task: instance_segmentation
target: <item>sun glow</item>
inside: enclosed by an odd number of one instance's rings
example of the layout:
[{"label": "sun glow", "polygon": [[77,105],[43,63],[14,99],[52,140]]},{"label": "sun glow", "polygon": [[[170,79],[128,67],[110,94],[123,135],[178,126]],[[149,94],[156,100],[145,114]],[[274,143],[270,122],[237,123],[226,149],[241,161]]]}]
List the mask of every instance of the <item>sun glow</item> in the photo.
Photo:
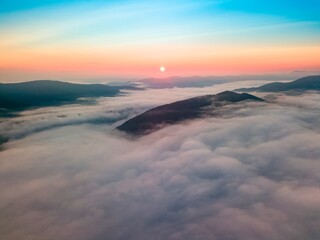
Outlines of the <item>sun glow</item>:
[{"label": "sun glow", "polygon": [[165,72],[166,70],[166,68],[162,66],[161,68],[160,66],[160,72]]}]

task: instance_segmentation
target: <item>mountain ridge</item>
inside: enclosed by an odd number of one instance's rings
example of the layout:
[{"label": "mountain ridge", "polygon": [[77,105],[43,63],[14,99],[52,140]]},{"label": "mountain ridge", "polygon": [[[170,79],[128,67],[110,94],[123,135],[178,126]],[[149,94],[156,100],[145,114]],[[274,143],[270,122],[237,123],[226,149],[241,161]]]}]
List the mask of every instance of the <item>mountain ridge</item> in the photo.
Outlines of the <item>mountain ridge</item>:
[{"label": "mountain ridge", "polygon": [[134,87],[118,86],[110,86],[103,84],[82,84],[72,83],[54,80],[34,80],[34,81],[14,83],[4,83],[0,84],[0,109],[19,111],[32,108],[61,105],[75,102],[80,98],[109,97],[113,97],[119,95],[121,90],[128,89],[139,89]]},{"label": "mountain ridge", "polygon": [[247,100],[252,101],[265,101],[262,99],[257,97],[250,94],[244,93],[237,93],[230,91],[225,91],[214,95],[208,95],[191,98],[167,104],[156,107],[147,111],[128,120],[116,128],[116,129],[126,133],[130,135],[142,135],[147,134],[156,130],[162,127],[160,126],[173,124],[188,120],[199,118],[207,112],[212,110],[207,110],[204,108],[211,106],[214,108],[218,108],[226,105],[243,101]]},{"label": "mountain ridge", "polygon": [[297,79],[297,80],[289,82],[277,82],[269,83],[258,87],[248,88],[244,88],[236,89],[233,91],[242,92],[254,92],[252,91],[261,92],[275,92],[296,91],[316,90],[320,90],[320,75],[315,75],[313,76],[309,76]]}]

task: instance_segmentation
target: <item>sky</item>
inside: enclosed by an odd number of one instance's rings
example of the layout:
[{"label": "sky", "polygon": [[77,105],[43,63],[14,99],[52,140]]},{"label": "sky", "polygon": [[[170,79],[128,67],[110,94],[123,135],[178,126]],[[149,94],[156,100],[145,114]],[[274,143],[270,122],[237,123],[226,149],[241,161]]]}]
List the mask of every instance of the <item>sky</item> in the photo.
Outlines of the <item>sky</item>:
[{"label": "sky", "polygon": [[[320,69],[320,2],[315,0],[285,0],[281,1],[273,0],[245,0],[241,1],[231,0],[183,0],[166,0],[162,1],[130,0],[109,1],[95,0],[91,1],[57,0],[29,1],[3,0],[0,7],[0,82],[47,79],[74,80],[96,78],[109,78],[166,77],[171,76],[259,74],[299,71],[312,71]],[[166,67],[166,72],[160,72],[160,66]]]}]

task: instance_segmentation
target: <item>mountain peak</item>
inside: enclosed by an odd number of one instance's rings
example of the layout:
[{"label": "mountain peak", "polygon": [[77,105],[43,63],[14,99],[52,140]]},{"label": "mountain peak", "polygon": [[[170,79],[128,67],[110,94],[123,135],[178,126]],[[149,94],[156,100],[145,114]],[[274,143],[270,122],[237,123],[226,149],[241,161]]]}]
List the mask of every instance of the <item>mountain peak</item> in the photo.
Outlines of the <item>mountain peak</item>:
[{"label": "mountain peak", "polygon": [[165,125],[173,124],[188,120],[199,118],[203,117],[205,115],[209,115],[213,110],[226,105],[236,103],[242,101],[248,100],[255,101],[265,101],[250,94],[243,93],[241,94],[230,91],[226,91],[215,95],[207,95],[188,99],[160,106],[147,111],[127,121],[121,125],[117,127],[118,130],[123,131],[129,134],[134,135],[141,135],[149,133],[158,129]]}]

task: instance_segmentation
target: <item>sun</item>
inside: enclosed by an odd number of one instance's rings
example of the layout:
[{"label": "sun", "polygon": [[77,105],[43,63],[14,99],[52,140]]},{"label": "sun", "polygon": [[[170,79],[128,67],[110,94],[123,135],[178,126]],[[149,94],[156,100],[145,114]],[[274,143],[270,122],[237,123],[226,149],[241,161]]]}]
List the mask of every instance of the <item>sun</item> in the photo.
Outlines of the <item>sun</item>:
[{"label": "sun", "polygon": [[165,72],[166,70],[167,69],[163,66],[160,67],[160,72]]}]

